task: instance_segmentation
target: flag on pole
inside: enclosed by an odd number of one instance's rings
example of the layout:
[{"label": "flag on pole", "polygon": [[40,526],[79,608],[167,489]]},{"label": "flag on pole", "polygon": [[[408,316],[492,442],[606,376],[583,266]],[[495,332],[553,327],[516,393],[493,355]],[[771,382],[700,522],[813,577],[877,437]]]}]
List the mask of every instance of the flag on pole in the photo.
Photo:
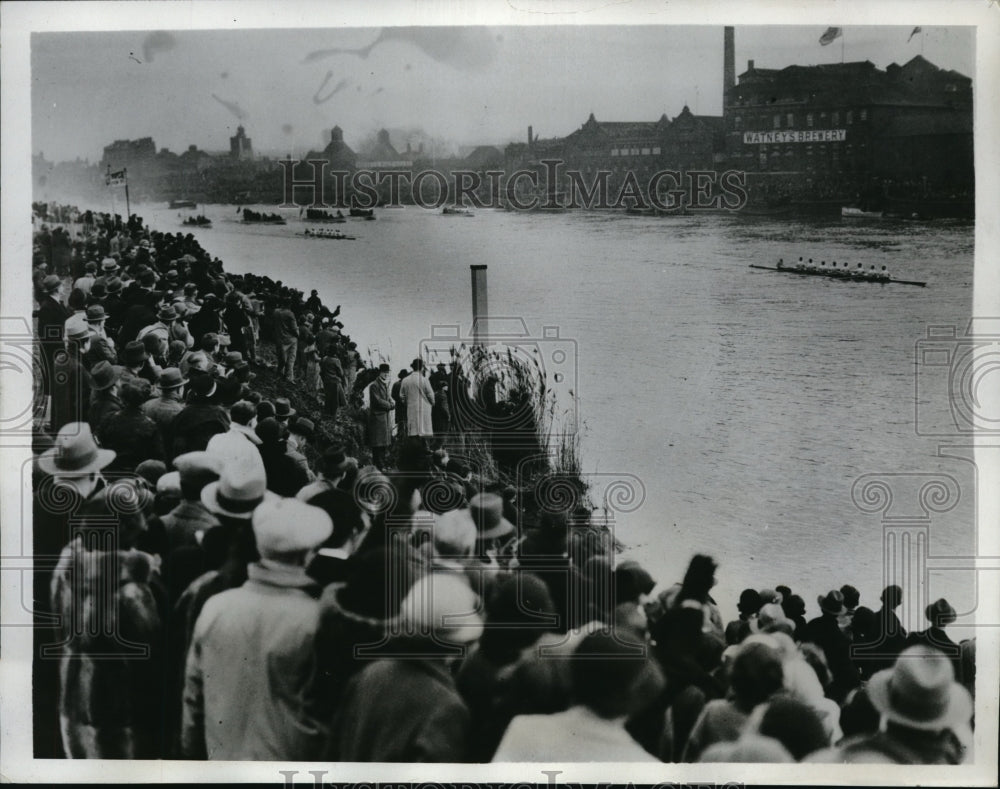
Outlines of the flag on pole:
[{"label": "flag on pole", "polygon": [[822,46],[826,46],[842,35],[842,29],[838,27],[829,27],[820,38],[819,42]]},{"label": "flag on pole", "polygon": [[922,33],[922,28],[919,26],[915,27],[914,27],[910,35],[907,40],[907,44],[913,37],[913,36],[919,33]]},{"label": "flag on pole", "polygon": [[110,187],[120,187],[127,186],[126,170],[125,169],[113,172],[109,171],[106,176],[106,185]]}]

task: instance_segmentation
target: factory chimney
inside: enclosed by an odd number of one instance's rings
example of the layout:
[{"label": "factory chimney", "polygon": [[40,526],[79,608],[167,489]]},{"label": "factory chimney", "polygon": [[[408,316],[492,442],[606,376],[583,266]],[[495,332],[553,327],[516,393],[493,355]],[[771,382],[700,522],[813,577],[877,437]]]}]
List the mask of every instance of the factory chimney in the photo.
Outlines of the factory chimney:
[{"label": "factory chimney", "polygon": [[734,35],[734,27],[727,25],[724,29],[724,92],[728,92],[731,88],[735,86],[735,58]]}]

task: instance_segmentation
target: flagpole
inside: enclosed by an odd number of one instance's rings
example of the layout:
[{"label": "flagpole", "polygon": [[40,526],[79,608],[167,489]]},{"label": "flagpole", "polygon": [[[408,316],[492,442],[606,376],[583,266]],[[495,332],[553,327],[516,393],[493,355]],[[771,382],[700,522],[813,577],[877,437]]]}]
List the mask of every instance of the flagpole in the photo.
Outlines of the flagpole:
[{"label": "flagpole", "polygon": [[842,32],[841,33],[841,39],[842,45],[841,43],[842,53],[842,61],[841,59],[842,65],[845,61],[845,57],[844,55],[845,47],[845,38]]},{"label": "flagpole", "polygon": [[127,212],[126,223],[130,220],[131,215],[130,211],[129,192],[127,178],[127,168],[124,168],[123,171],[125,183],[126,204],[127,208]]}]

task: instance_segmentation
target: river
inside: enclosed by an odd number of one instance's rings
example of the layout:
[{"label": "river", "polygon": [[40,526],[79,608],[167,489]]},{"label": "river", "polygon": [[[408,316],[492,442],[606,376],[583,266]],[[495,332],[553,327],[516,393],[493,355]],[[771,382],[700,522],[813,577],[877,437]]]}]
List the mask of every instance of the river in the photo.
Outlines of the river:
[{"label": "river", "polygon": [[[239,225],[234,206],[206,206],[215,227],[193,230],[202,245],[231,271],[266,274],[307,292],[315,287],[327,304],[343,304],[341,318],[364,356],[388,358],[395,370],[408,365],[434,326],[459,324],[467,334],[471,320],[469,264],[488,265],[490,315],[522,318],[543,351],[557,341],[543,335],[543,326],[558,326],[558,341],[577,362],[575,397],[565,406],[578,408],[584,471],[593,476],[598,499],[605,482],[623,474],[642,481],[641,505],[614,516],[618,536],[662,583],[680,579],[692,552],[710,552],[721,564],[716,597],[730,616],[741,588],[786,584],[806,599],[809,617],[817,614],[816,596],[847,582],[861,589],[862,603],[876,608],[884,577],[881,515],[861,512],[852,500],[852,485],[861,474],[947,473],[961,485],[961,499],[949,512],[932,514],[929,553],[942,557],[975,551],[974,479],[969,463],[937,456],[938,442],[915,432],[915,351],[931,324],[958,324],[961,333],[971,314],[974,250],[972,224],[826,219],[794,220],[712,215],[653,218],[594,212],[551,215],[485,210],[468,219],[412,208],[379,210],[376,222],[353,220],[337,227],[358,237],[354,242],[304,239],[297,210],[286,210],[287,226]],[[799,257],[888,266],[893,277],[928,282],[927,288],[832,281],[749,269]],[[976,605],[971,572],[932,571],[927,599],[946,596],[961,614]],[[179,214],[159,205],[134,208],[157,230],[179,231]],[[908,625],[926,627],[920,615]]]}]

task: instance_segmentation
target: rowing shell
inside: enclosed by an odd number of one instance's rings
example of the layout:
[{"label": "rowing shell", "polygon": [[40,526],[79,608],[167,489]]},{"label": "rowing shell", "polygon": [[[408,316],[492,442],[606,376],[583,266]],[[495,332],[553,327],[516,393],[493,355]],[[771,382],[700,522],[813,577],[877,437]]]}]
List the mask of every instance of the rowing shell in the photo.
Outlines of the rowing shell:
[{"label": "rowing shell", "polygon": [[883,284],[904,284],[922,287],[926,287],[926,282],[895,279],[889,279],[873,278],[867,275],[864,275],[860,277],[848,276],[820,271],[798,270],[791,268],[783,268],[763,266],[751,264],[749,267],[755,269],[766,270],[798,275],[819,276],[837,280],[856,281],[877,282]]}]

